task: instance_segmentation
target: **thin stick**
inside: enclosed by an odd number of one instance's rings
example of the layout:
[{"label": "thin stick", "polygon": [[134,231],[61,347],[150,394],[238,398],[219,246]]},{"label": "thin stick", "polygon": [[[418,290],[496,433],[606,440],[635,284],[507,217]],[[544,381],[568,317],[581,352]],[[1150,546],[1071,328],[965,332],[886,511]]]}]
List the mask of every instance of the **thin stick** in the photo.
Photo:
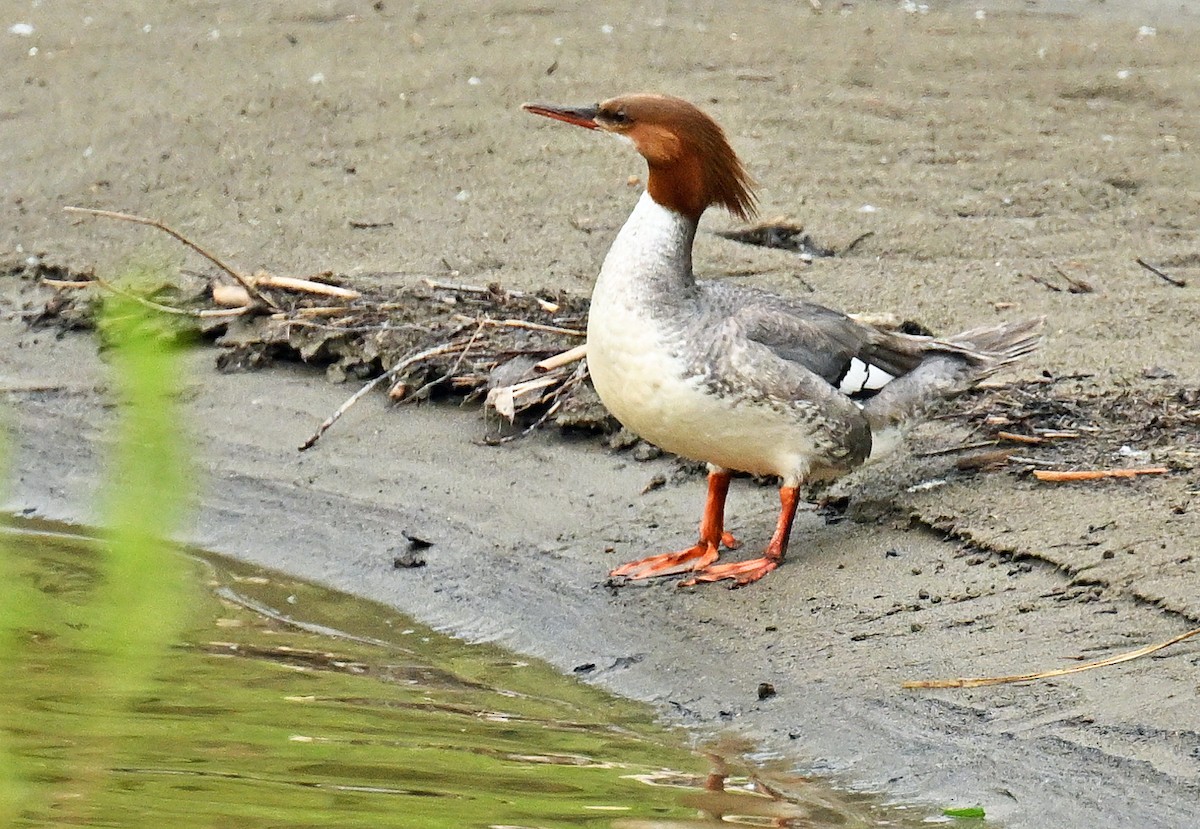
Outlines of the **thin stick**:
[{"label": "thin stick", "polygon": [[1039,436],[1024,435],[1005,431],[998,431],[996,435],[998,439],[1017,443],[1028,444],[1040,444],[1045,442],[1046,438]]},{"label": "thin stick", "polygon": [[1049,482],[1089,481],[1110,478],[1130,478],[1141,475],[1154,474],[1167,474],[1170,470],[1166,467],[1070,471],[1048,470],[1034,470],[1033,474],[1039,480]]},{"label": "thin stick", "polygon": [[510,327],[560,334],[569,336],[586,337],[586,331],[581,330],[541,324],[518,319],[493,320],[489,318],[484,318],[479,321],[484,324],[499,327]]},{"label": "thin stick", "polygon": [[1051,262],[1052,267],[1069,285],[1068,291],[1071,293],[1090,293],[1094,292],[1094,286],[1087,282],[1076,278],[1069,275],[1065,270],[1055,263]]},{"label": "thin stick", "polygon": [[1003,449],[978,453],[961,457],[956,460],[955,465],[956,469],[963,471],[983,470],[1000,467],[1007,464],[1012,458],[1012,449]]},{"label": "thin stick", "polygon": [[968,688],[1030,681],[1057,677],[1127,662],[1153,653],[1200,634],[1200,628],[1195,628],[1166,641],[1146,646],[1097,661],[1071,667],[1017,675],[992,677],[963,678],[943,680],[916,680],[902,683],[902,687],[907,689],[926,688]]},{"label": "thin stick", "polygon": [[273,306],[246,276],[237,271],[210,252],[161,221],[120,212],[72,206],[65,206],[64,211],[120,220],[152,227],[163,231],[211,262],[241,284],[257,300],[267,306]]},{"label": "thin stick", "polygon": [[865,240],[875,235],[875,231],[868,231],[861,234],[846,245],[837,255],[840,256],[844,256],[848,254],[856,247]]},{"label": "thin stick", "polygon": [[438,345],[404,358],[382,374],[367,383],[341,405],[336,411],[323,421],[314,433],[299,447],[299,451],[305,451],[312,447],[328,429],[360,399],[381,383],[393,377],[411,365],[425,359],[454,351],[462,347],[462,343],[451,342]]},{"label": "thin stick", "polygon": [[42,278],[41,284],[58,289],[80,289],[94,286],[96,283],[94,279],[82,280],[60,280],[48,278]]},{"label": "thin stick", "polygon": [[1062,288],[1045,279],[1045,278],[1035,274],[1029,274],[1026,278],[1054,292],[1061,292]]},{"label": "thin stick", "polygon": [[587,345],[584,343],[538,362],[533,367],[536,373],[545,373],[580,360],[586,356]]},{"label": "thin stick", "polygon": [[257,285],[350,300],[361,298],[361,292],[326,283],[311,280],[285,276],[277,276],[264,273],[255,275],[253,280]]},{"label": "thin stick", "polygon": [[426,278],[422,280],[427,287],[437,290],[446,290],[458,292],[485,294],[491,292],[487,287],[443,282],[429,278]]},{"label": "thin stick", "polygon": [[1186,280],[1176,278],[1168,274],[1140,258],[1136,258],[1135,262],[1145,269],[1158,276],[1172,285],[1178,287],[1186,287],[1187,283]]}]

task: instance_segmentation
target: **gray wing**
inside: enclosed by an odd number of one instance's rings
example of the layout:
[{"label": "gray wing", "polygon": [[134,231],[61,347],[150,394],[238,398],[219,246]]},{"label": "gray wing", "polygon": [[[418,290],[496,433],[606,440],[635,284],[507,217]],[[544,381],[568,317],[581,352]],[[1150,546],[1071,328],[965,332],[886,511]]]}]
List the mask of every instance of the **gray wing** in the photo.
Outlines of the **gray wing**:
[{"label": "gray wing", "polygon": [[794,300],[725,283],[704,283],[710,298],[743,337],[767,348],[780,359],[802,366],[835,387],[843,380],[854,359],[879,368],[894,376],[905,374],[920,364],[924,355],[923,338],[897,337],[824,306]]}]

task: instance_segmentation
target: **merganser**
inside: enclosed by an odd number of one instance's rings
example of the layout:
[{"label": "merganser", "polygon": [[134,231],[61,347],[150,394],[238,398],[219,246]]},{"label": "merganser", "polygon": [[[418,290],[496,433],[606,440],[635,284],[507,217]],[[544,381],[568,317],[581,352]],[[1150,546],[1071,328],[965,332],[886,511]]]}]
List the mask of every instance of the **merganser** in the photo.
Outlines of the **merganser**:
[{"label": "merganser", "polygon": [[[675,97],[642,93],[619,96],[589,107],[525,103],[528,112],[624,138],[645,158],[649,169],[646,189],[606,255],[593,291],[587,331],[587,359],[592,381],[603,403],[626,428],[666,451],[709,464],[708,493],[697,543],[686,549],[631,561],[612,570],[610,576],[636,579],[688,573],[683,585],[732,579],[737,587],[758,580],[783,562],[803,483],[833,479],[865,463],[882,434],[917,416],[933,403],[954,396],[1038,347],[1042,318],[978,328],[943,339],[902,334],[817,305],[722,281],[696,281],[692,268],[692,246],[701,214],[714,204],[745,221],[757,212],[753,183],[719,125],[691,103]],[[781,513],[762,557],[718,565],[720,548],[738,546],[724,527],[725,502],[733,471],[780,477]]]}]

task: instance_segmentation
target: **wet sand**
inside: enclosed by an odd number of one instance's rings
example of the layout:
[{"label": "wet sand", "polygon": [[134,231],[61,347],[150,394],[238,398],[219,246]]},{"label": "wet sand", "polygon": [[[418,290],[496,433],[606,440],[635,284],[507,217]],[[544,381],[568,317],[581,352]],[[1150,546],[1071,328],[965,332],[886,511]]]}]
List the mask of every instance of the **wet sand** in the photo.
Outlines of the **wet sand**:
[{"label": "wet sand", "polygon": [[[656,89],[697,99],[723,123],[760,184],[763,216],[788,215],[833,248],[872,231],[851,256],[805,265],[789,253],[739,246],[702,230],[695,259],[701,275],[737,279],[851,310],[891,311],[941,330],[1042,313],[1050,318],[1045,349],[1014,376],[1075,375],[1080,395],[1139,395],[1150,401],[1200,384],[1200,262],[1194,230],[1200,191],[1196,18],[1176,3],[1139,4],[1143,14],[1113,14],[1111,3],[1017,4],[935,6],[926,16],[875,3],[815,16],[802,5],[678,3],[549,6],[494,2],[468,16],[438,9],[334,1],[303,10],[283,1],[235,9],[124,2],[83,17],[47,4],[2,22],[4,58],[21,83],[0,90],[4,193],[10,208],[0,241],[4,262],[41,259],[107,275],[130,261],[186,262],[178,246],[143,229],[64,216],[68,203],[127,210],[164,219],[246,268],[301,275],[322,270],[586,291],[608,243],[636,198],[641,161],[610,141],[520,114],[521,100],[589,101],[631,89]],[[670,458],[642,464],[586,441],[546,433],[499,448],[477,444],[485,427],[477,410],[434,405],[387,410],[379,397],[363,401],[308,454],[295,448],[353,390],[303,368],[221,376],[207,350],[190,358],[190,422],[203,472],[192,541],[384,602],[463,637],[494,639],[660,708],[667,717],[702,729],[728,728],[845,783],[945,805],[981,803],[1007,826],[1192,826],[1200,764],[1195,643],[1153,658],[1034,685],[931,692],[901,691],[904,679],[1017,672],[1068,665],[1167,638],[1200,621],[1195,465],[1175,451],[1169,477],[1053,488],[1007,474],[953,475],[951,458],[901,455],[840,484],[852,497],[850,519],[830,526],[813,512],[800,516],[788,565],[749,590],[604,587],[603,575],[615,562],[689,542],[703,488],[694,478],[641,494],[653,474],[673,474]],[[102,364],[88,335],[29,331],[18,316],[51,293],[12,276],[0,282],[0,379],[16,431],[16,477],[7,506],[80,521],[88,519],[109,417]],[[752,546],[770,534],[775,493],[739,480],[731,493],[731,528]],[[434,541],[424,569],[393,569],[404,529]],[[927,444],[950,446],[964,436],[944,421],[920,430]],[[1136,265],[1140,256],[1189,284],[1178,289]],[[6,33],[15,22],[34,24],[30,38]],[[759,702],[758,683],[772,682],[779,694]],[[714,212],[703,230],[735,226]],[[1095,289],[1073,294],[1064,272]],[[350,221],[392,223],[363,231]]]}]

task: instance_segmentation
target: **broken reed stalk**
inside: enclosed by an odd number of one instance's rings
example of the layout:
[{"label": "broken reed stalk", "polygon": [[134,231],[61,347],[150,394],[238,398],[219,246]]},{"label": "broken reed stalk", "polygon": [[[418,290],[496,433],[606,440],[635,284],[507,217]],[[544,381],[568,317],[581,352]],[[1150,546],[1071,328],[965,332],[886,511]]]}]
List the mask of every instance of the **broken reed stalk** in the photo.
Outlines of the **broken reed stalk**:
[{"label": "broken reed stalk", "polygon": [[512,319],[496,320],[488,317],[474,318],[463,315],[458,315],[462,320],[494,327],[504,327],[517,328],[548,333],[579,337],[586,337],[586,331],[542,324],[520,319]]},{"label": "broken reed stalk", "polygon": [[1016,443],[1029,444],[1042,444],[1046,439],[1042,437],[1026,435],[1004,431],[999,431],[995,434],[998,439]]},{"label": "broken reed stalk", "polygon": [[272,303],[257,289],[250,279],[233,268],[218,257],[161,221],[122,212],[72,206],[67,206],[62,209],[67,212],[113,219],[152,227],[166,233],[211,262],[242,285],[250,295],[265,306],[274,307]]},{"label": "broken reed stalk", "polygon": [[40,284],[57,289],[82,289],[92,287],[95,283],[95,279],[79,280],[62,280],[47,278],[43,278]]},{"label": "broken reed stalk", "polygon": [[259,273],[254,276],[253,281],[257,285],[349,300],[358,299],[362,295],[359,291],[312,280],[283,276],[277,276],[265,273]]},{"label": "broken reed stalk", "polygon": [[584,343],[553,356],[547,358],[535,364],[533,368],[536,373],[546,373],[560,367],[565,366],[582,359],[586,356],[587,345]]},{"label": "broken reed stalk", "polygon": [[463,347],[463,342],[447,342],[408,356],[398,362],[385,372],[369,381],[349,398],[332,414],[323,421],[314,433],[298,449],[303,452],[311,448],[330,427],[339,419],[360,399],[381,383],[392,378],[410,366],[422,360],[452,352]]},{"label": "broken reed stalk", "polygon": [[1127,652],[1096,661],[1071,667],[1017,675],[989,677],[963,678],[943,680],[915,680],[902,683],[904,689],[953,688],[969,688],[1031,681],[1057,677],[1127,662],[1156,652],[1200,634],[1200,628],[1195,628],[1163,642],[1152,644]]},{"label": "broken reed stalk", "polygon": [[1140,475],[1155,474],[1167,474],[1170,470],[1166,467],[1151,467],[1147,468],[1066,471],[1062,470],[1034,470],[1033,474],[1039,481],[1053,482],[1089,481],[1112,478],[1132,478]]}]

